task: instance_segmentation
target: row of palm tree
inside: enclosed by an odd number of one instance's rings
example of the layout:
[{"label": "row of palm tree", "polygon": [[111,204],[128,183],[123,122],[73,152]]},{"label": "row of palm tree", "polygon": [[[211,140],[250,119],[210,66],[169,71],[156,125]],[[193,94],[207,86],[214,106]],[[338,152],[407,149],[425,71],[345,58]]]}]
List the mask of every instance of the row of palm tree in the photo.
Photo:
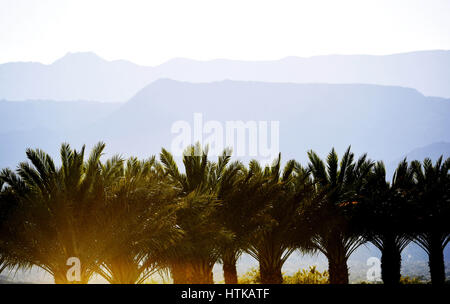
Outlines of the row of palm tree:
[{"label": "row of palm tree", "polygon": [[85,158],[85,147],[78,151],[65,144],[60,147],[61,166],[56,166],[52,157],[40,150],[27,149],[27,162],[20,163],[15,171],[4,169],[0,174],[0,271],[39,267],[53,276],[55,283],[70,283],[66,277],[68,257],[78,257],[81,262],[80,283],[87,283],[96,273],[111,283],[140,284],[157,272],[169,273],[175,283],[213,283],[212,268],[217,263],[222,263],[225,283],[238,283],[236,264],[242,254],[247,253],[258,261],[261,283],[280,284],[283,280],[281,268],[294,251],[309,253],[322,252],[328,260],[329,283],[334,284],[347,284],[349,275],[347,262],[351,254],[362,244],[370,242],[381,251],[382,281],[394,285],[400,282],[401,252],[412,241],[427,251],[432,284],[445,283],[444,249],[450,239],[450,159],[439,158],[434,165],[430,159],[408,163],[405,158],[399,165],[391,182],[386,181],[386,171],[383,163],[370,160],[365,154],[356,159],[349,147],[340,160],[333,148],[324,161],[313,151],[308,152],[309,162],[306,167],[291,159],[282,167],[280,155],[271,165],[262,166],[254,159],[246,166],[238,161],[231,162],[230,151],[226,150],[215,161],[209,160],[207,149],[197,144],[186,149],[183,158],[183,170],[179,169],[171,153],[162,148],[158,161],[155,156],[145,160],[115,156],[105,161],[100,160],[106,145],[99,143],[94,147],[89,156]]}]

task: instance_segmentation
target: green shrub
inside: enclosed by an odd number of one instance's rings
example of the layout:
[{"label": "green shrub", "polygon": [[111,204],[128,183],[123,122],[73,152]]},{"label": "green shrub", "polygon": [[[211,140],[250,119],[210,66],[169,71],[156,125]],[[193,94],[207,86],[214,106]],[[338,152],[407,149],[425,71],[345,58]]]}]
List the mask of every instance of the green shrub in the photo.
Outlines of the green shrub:
[{"label": "green shrub", "polygon": [[238,278],[238,283],[241,284],[257,284],[261,283],[259,270],[254,267],[253,267],[243,275],[242,276]]},{"label": "green shrub", "polygon": [[400,284],[423,284],[427,282],[421,276],[417,277],[401,276],[400,280]]},{"label": "green shrub", "polygon": [[320,272],[316,268],[316,266],[310,266],[309,270],[302,269],[297,272],[291,276],[283,276],[283,283],[285,284],[329,284],[329,276],[327,271]]}]

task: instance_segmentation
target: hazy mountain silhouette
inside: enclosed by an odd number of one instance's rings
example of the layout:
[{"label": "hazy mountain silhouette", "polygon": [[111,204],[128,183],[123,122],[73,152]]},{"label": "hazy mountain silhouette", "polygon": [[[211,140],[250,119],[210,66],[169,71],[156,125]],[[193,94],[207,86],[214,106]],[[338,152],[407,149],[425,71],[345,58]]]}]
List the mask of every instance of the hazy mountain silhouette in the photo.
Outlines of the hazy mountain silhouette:
[{"label": "hazy mountain silhouette", "polygon": [[[170,80],[158,80],[142,90],[126,104],[83,134],[88,133],[92,141],[104,139],[113,151],[124,152],[145,156],[151,153],[157,153],[161,146],[170,148],[171,142],[175,135],[171,133],[171,126],[175,121],[183,120],[193,124],[193,113],[203,113],[203,121],[216,120],[223,124],[227,121],[280,121],[280,148],[284,159],[295,158],[301,161],[306,161],[306,151],[312,149],[323,155],[333,147],[342,152],[349,144],[356,153],[368,152],[371,158],[389,161],[418,147],[441,141],[450,141],[449,126],[450,100],[426,97],[412,89],[393,87],[369,85],[297,84],[225,81],[212,83],[189,83]],[[87,138],[83,136],[76,141],[80,143]]]},{"label": "hazy mountain silhouette", "polygon": [[228,79],[233,80],[275,82],[318,83],[360,83],[411,87],[428,96],[437,96],[450,98],[450,89],[448,85],[450,78],[450,51],[421,51],[416,52],[382,56],[358,55],[336,55],[308,57],[310,58],[290,57],[273,61],[243,61],[219,59],[208,61],[199,61],[180,58],[171,60],[158,66],[150,67],[140,66],[123,60],[107,61],[92,53],[70,53],[50,65],[23,62],[0,64],[0,99],[16,100],[33,99],[70,100],[126,101],[146,85],[160,78],[169,78],[182,81],[195,82],[208,82]]},{"label": "hazy mountain silhouette", "polygon": [[417,160],[422,161],[426,158],[430,158],[433,162],[437,161],[442,154],[444,160],[450,156],[450,142],[437,142],[429,145],[424,146],[416,148],[406,153],[402,153],[401,156],[386,164],[386,167],[389,173],[388,176],[390,180],[393,176],[393,172],[401,160],[402,161],[405,157],[409,161]]},{"label": "hazy mountain silhouette", "polygon": [[120,104],[114,103],[104,103],[83,101],[71,102],[44,101],[42,100],[31,100],[29,101],[0,101],[0,138],[3,142],[0,146],[0,168],[8,166],[15,167],[19,161],[24,160],[25,150],[28,146],[34,148],[39,147],[51,153],[55,153],[59,150],[60,143],[69,139],[71,134],[94,123],[109,115],[115,110],[119,108]]},{"label": "hazy mountain silhouette", "polygon": [[408,151],[437,142],[450,141],[449,129],[450,125],[450,100],[426,97],[412,89],[386,86],[365,85],[303,84],[225,81],[210,83],[191,83],[168,80],[159,80],[147,86],[125,104],[80,103],[77,111],[72,103],[46,102],[43,106],[36,103],[33,107],[23,103],[4,102],[2,110],[2,130],[0,137],[2,141],[0,167],[13,166],[23,158],[25,148],[38,146],[51,151],[56,151],[63,140],[79,146],[84,143],[91,145],[102,139],[108,144],[107,152],[144,157],[159,153],[161,146],[169,148],[175,135],[170,132],[174,121],[183,120],[193,125],[193,113],[203,113],[203,121],[216,120],[223,124],[227,121],[280,121],[280,148],[284,160],[294,158],[306,162],[306,150],[313,149],[323,156],[333,147],[342,152],[349,144],[357,154],[367,152],[372,159],[382,159],[388,164]]},{"label": "hazy mountain silhouette", "polygon": [[[438,142],[423,147],[417,148],[404,155],[410,161],[414,160],[418,160],[423,161],[426,157],[431,158],[435,162],[442,154],[445,158],[450,157],[450,142]],[[401,160],[399,157],[399,161]]]},{"label": "hazy mountain silhouette", "polygon": [[1,132],[34,130],[32,129],[41,128],[64,131],[72,129],[79,129],[80,125],[91,124],[110,114],[115,110],[119,108],[121,104],[113,103],[104,103],[84,101],[64,102],[42,100],[12,101],[0,100],[0,112],[2,115],[0,122],[0,128]]},{"label": "hazy mountain silhouette", "polygon": [[62,58],[49,65],[25,62],[9,63],[0,65],[0,98],[11,100],[42,99],[47,100],[62,100],[66,101],[79,100],[112,101],[125,101],[141,88],[153,80],[153,69],[139,66],[126,61],[107,61],[92,53],[69,53]]}]

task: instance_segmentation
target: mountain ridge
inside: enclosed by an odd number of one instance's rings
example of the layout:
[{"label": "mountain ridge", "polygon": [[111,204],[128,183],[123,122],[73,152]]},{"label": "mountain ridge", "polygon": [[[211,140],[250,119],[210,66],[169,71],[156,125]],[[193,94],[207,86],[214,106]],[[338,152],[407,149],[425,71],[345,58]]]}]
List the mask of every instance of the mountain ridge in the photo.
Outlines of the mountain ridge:
[{"label": "mountain ridge", "polygon": [[[151,149],[151,153],[158,153],[161,146],[170,147],[170,140],[174,135],[170,133],[170,124],[179,119],[192,123],[193,113],[198,112],[203,114],[204,120],[216,120],[223,123],[230,120],[280,121],[280,149],[284,158],[297,158],[299,152],[304,158],[308,149],[313,149],[322,154],[326,154],[333,145],[341,151],[351,144],[357,153],[368,152],[370,157],[388,161],[413,149],[439,141],[450,141],[445,132],[449,125],[444,113],[450,114],[450,99],[430,98],[411,88],[360,84],[354,85],[322,84],[270,83],[251,81],[222,81],[207,83],[192,83],[167,79],[160,79],[143,88],[128,101],[110,115],[97,123],[90,135],[94,132],[116,150],[123,146],[119,137],[123,136],[128,141],[131,137],[127,134],[140,134],[140,148],[136,147],[142,156],[145,151],[150,152],[150,143],[158,144]],[[403,125],[396,124],[398,114],[407,116]],[[302,129],[303,124],[309,125],[315,136]],[[335,136],[325,135],[329,126]],[[299,144],[291,144],[292,138],[299,138]],[[338,115],[344,115],[346,120],[339,122]],[[148,150],[143,148],[144,142],[149,142]],[[353,113],[343,110],[341,106],[350,109]],[[367,131],[371,135],[373,139],[366,136]],[[325,129],[321,135],[320,127]],[[421,132],[414,136],[413,132]]]},{"label": "mountain ridge", "polygon": [[91,52],[69,53],[50,64],[44,64],[33,62],[20,62],[0,64],[0,99],[14,100],[35,99],[71,100],[76,99],[115,102],[123,102],[129,99],[142,88],[159,78],[170,78],[175,80],[193,82],[210,82],[228,79],[239,81],[283,82],[306,83],[331,83],[338,84],[355,83],[400,86],[413,88],[427,96],[450,98],[450,89],[447,85],[450,77],[450,53],[447,49],[446,50],[421,51],[388,55],[326,55],[307,57],[291,56],[275,60],[265,60],[252,61],[223,59],[201,60],[182,58],[175,58],[155,66],[142,66],[126,60],[106,60]]},{"label": "mountain ridge", "polygon": [[205,62],[205,63],[217,61],[253,62],[272,62],[283,61],[291,59],[307,59],[327,57],[384,57],[404,55],[413,55],[431,53],[438,53],[445,54],[450,53],[450,50],[442,49],[424,49],[426,50],[421,50],[383,54],[364,54],[360,53],[348,54],[336,54],[332,53],[319,55],[305,56],[288,55],[277,59],[255,60],[219,58],[207,59],[197,59],[185,57],[175,57],[167,60],[160,63],[151,65],[147,64],[140,64],[127,59],[116,59],[110,60],[106,59],[92,51],[70,51],[48,64],[37,61],[12,61],[0,63],[0,65],[20,63],[34,63],[44,65],[51,65],[67,56],[90,55],[97,57],[103,61],[108,62],[124,61],[138,66],[147,67],[157,67],[173,61],[182,60],[182,61]]}]

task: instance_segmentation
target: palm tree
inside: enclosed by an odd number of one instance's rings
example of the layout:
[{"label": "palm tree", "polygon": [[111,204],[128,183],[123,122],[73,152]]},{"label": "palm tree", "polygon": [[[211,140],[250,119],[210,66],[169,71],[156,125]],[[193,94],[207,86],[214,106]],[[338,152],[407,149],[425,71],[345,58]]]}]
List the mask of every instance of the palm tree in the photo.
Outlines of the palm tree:
[{"label": "palm tree", "polygon": [[56,167],[52,158],[43,151],[27,149],[26,153],[29,161],[20,164],[16,173],[6,169],[1,172],[1,180],[6,183],[9,189],[14,196],[15,211],[13,215],[8,218],[7,228],[2,231],[5,247],[7,251],[7,260],[11,261],[10,266],[29,268],[37,266],[43,269],[52,275],[56,283],[69,283],[66,274],[68,269],[67,260],[71,257],[77,257],[81,262],[81,283],[86,283],[92,275],[96,264],[105,251],[96,219],[104,201],[104,190],[108,174],[101,170],[100,159],[104,147],[104,143],[99,143],[93,149],[88,160],[84,162],[84,146],[80,152],[71,149],[68,144],[63,144],[60,151],[62,164],[60,168]]},{"label": "palm tree", "polygon": [[309,174],[295,161],[288,161],[281,173],[281,157],[279,156],[271,166],[266,166],[263,170],[256,160],[249,163],[249,170],[255,183],[260,185],[250,199],[254,201],[257,207],[253,216],[256,223],[256,229],[251,232],[249,244],[245,251],[259,262],[261,283],[266,284],[281,284],[283,279],[281,270],[283,265],[291,254],[305,243],[305,236],[307,231],[299,231],[298,224],[300,220],[300,210],[307,192],[304,186],[308,181]]},{"label": "palm tree", "polygon": [[401,253],[411,240],[410,211],[411,189],[413,181],[412,176],[412,172],[405,159],[398,166],[393,177],[392,186],[386,180],[386,171],[383,162],[377,162],[373,168],[373,171],[367,176],[368,182],[363,192],[361,202],[358,206],[358,213],[355,217],[360,223],[361,231],[366,240],[375,245],[381,252],[381,276],[384,284],[391,285],[395,285],[400,284],[401,257]]},{"label": "palm tree", "polygon": [[365,154],[355,162],[349,147],[346,151],[339,165],[338,156],[333,148],[328,155],[326,165],[315,152],[309,150],[308,154],[310,161],[309,167],[313,177],[315,185],[314,193],[315,197],[310,205],[305,209],[305,216],[309,221],[309,226],[312,230],[314,247],[321,252],[328,258],[330,284],[348,284],[348,272],[347,261],[349,257],[364,241],[353,227],[352,216],[355,205],[359,202],[361,190],[364,186],[368,175],[373,165]]},{"label": "palm tree", "polygon": [[223,272],[225,284],[238,284],[237,266],[237,262],[243,251],[246,245],[247,236],[251,230],[250,220],[251,216],[248,208],[243,208],[243,201],[248,201],[248,197],[254,194],[254,189],[249,184],[249,179],[246,171],[243,165],[239,162],[234,162],[227,167],[223,172],[222,177],[218,186],[217,197],[220,202],[216,210],[215,216],[221,225],[228,231],[232,233],[232,237],[229,238],[219,246],[220,254],[220,260],[223,266]]},{"label": "palm tree", "polygon": [[11,188],[6,185],[2,179],[0,179],[0,273],[7,268],[14,267],[16,261],[10,259],[9,250],[7,243],[7,235],[5,234],[5,230],[7,226],[7,222],[11,212],[15,209],[16,205],[14,204],[13,193],[11,192]]},{"label": "palm tree", "polygon": [[154,156],[147,160],[141,161],[135,158],[128,159],[124,168],[122,159],[114,158],[106,162],[106,167],[117,167],[119,179],[107,189],[107,202],[105,208],[100,216],[104,219],[103,229],[109,230],[104,240],[108,244],[108,253],[103,257],[97,272],[109,282],[115,284],[129,284],[142,283],[153,274],[164,266],[164,258],[167,253],[167,249],[175,243],[180,234],[175,224],[175,211],[172,205],[175,193],[165,182]]},{"label": "palm tree", "polygon": [[416,183],[415,188],[417,191],[417,215],[416,220],[417,233],[414,241],[422,248],[426,251],[429,257],[429,265],[432,284],[440,285],[445,283],[445,268],[443,250],[450,240],[450,227],[448,219],[450,212],[450,177],[449,173],[450,167],[450,157],[444,163],[442,155],[436,162],[434,166],[430,158],[426,158],[422,164],[418,161],[413,161],[411,165],[413,169]]},{"label": "palm tree", "polygon": [[180,172],[172,156],[167,150],[163,149],[160,156],[164,169],[176,190],[178,195],[177,224],[183,231],[183,236],[176,249],[178,253],[172,258],[171,271],[174,283],[213,283],[212,268],[220,257],[220,245],[232,235],[225,230],[214,215],[219,204],[217,197],[217,187],[229,160],[225,151],[216,164],[207,160],[207,149],[202,149],[199,144],[186,148],[183,158],[185,173]]},{"label": "palm tree", "polygon": [[227,239],[220,247],[221,254],[220,259],[223,265],[223,271],[225,284],[238,284],[238,279],[236,265],[238,260],[242,253],[250,248],[251,244],[251,237],[259,227],[260,215],[264,208],[266,208],[265,203],[266,197],[264,191],[262,191],[264,180],[260,171],[255,172],[254,168],[259,168],[257,162],[252,162],[250,166],[250,170],[246,169],[241,163],[236,162],[229,165],[224,173],[220,182],[218,193],[218,198],[221,204],[218,206],[216,216],[225,229],[231,232],[233,237]]}]

